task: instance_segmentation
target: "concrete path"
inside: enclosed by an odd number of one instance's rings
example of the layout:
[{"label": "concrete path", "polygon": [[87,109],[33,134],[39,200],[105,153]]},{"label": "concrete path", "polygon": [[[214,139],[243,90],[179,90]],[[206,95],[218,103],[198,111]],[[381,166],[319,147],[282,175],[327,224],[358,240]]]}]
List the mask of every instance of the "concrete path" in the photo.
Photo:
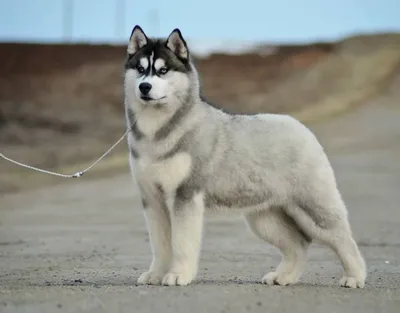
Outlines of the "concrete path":
[{"label": "concrete path", "polygon": [[342,269],[335,255],[325,247],[312,245],[307,269],[299,283],[292,287],[266,286],[257,283],[265,273],[276,266],[280,259],[277,251],[254,237],[239,218],[208,220],[206,227],[199,276],[193,285],[185,287],[136,286],[137,276],[150,265],[151,255],[137,190],[129,174],[117,177],[93,181],[82,179],[49,188],[18,194],[0,196],[0,312],[149,312],[190,312],[194,313],[209,312],[400,312],[400,104],[381,98],[346,115],[311,126],[325,147],[335,169],[340,189],[348,206],[355,236],[367,261],[369,275],[365,290],[352,290],[340,288],[338,284]]}]

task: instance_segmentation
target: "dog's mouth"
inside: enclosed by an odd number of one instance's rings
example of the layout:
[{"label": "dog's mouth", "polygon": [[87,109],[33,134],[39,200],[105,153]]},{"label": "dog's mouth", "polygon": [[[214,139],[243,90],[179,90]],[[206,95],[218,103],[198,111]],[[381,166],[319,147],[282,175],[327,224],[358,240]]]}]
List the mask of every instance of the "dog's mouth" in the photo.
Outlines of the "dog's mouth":
[{"label": "dog's mouth", "polygon": [[158,101],[166,98],[166,96],[164,96],[160,98],[155,99],[151,97],[143,95],[141,95],[141,99],[147,102],[154,101]]}]

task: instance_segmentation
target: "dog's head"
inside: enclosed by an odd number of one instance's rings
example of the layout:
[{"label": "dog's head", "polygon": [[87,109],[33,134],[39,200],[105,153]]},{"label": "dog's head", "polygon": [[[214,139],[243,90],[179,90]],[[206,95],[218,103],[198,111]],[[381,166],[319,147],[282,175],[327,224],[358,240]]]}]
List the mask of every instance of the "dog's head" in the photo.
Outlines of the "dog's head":
[{"label": "dog's head", "polygon": [[131,34],[127,50],[127,58],[125,66],[125,84],[126,92],[136,99],[134,101],[139,103],[143,106],[164,107],[175,104],[176,105],[185,101],[191,89],[191,75],[194,70],[191,64],[188,47],[179,29],[173,30],[167,39],[154,39],[148,38],[140,26],[135,26]]}]

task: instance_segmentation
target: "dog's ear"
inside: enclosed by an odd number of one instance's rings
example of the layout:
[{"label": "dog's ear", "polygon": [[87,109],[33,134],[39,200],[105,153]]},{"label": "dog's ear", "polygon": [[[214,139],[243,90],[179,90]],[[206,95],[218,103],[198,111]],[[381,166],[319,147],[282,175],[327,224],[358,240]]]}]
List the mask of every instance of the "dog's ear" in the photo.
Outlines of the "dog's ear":
[{"label": "dog's ear", "polygon": [[166,43],[166,47],[170,49],[173,52],[180,58],[186,60],[189,58],[189,53],[187,45],[185,40],[184,40],[180,31],[177,27],[171,33],[168,38]]},{"label": "dog's ear", "polygon": [[133,29],[130,38],[127,50],[129,54],[134,54],[148,43],[148,39],[146,35],[140,26],[136,25]]}]

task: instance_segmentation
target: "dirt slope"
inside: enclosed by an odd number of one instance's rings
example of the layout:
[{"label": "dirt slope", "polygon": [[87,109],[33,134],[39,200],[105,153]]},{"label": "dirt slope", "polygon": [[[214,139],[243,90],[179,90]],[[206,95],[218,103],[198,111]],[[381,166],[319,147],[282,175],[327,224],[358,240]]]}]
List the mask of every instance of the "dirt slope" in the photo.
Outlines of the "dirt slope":
[{"label": "dirt slope", "polygon": [[[108,148],[124,132],[122,81],[125,47],[111,46],[1,44],[0,49],[0,152],[27,163],[48,168],[63,167],[92,160]],[[273,55],[256,54],[230,55],[217,54],[203,59],[195,59],[201,75],[204,92],[209,99],[234,112],[254,113],[258,112],[291,113],[296,112],[296,116],[305,121],[344,110],[378,94],[391,78],[400,62],[400,35],[388,35],[353,37],[337,43],[279,47]],[[0,161],[0,190],[17,190],[27,184],[26,171]],[[126,145],[120,145],[118,152],[126,151]],[[37,183],[38,175],[32,180]],[[121,163],[127,162],[124,156]],[[117,158],[116,164],[122,160]]]}]

